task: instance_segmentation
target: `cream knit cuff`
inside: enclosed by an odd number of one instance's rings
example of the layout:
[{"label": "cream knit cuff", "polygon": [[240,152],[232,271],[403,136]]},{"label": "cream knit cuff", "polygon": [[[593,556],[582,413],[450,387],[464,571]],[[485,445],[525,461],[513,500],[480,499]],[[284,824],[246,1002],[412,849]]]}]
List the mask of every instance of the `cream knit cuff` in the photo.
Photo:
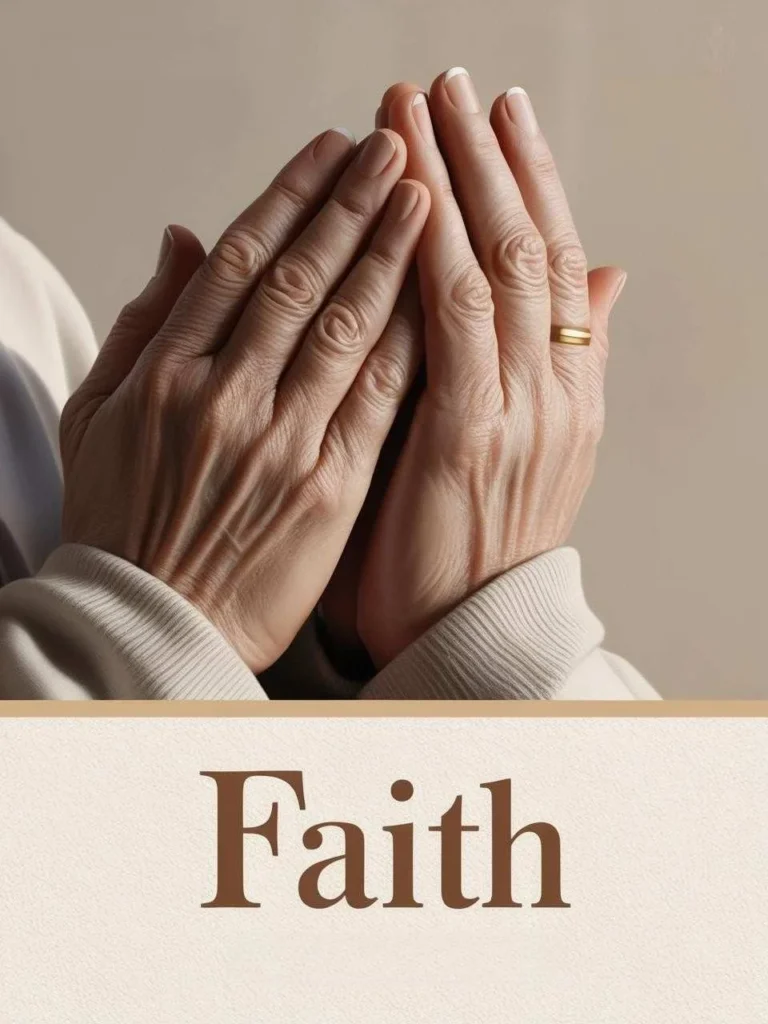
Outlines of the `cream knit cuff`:
[{"label": "cream knit cuff", "polygon": [[[35,662],[63,695],[72,683],[72,694],[107,699],[251,699],[266,700],[266,695],[246,665],[210,622],[174,590],[130,563],[94,548],[78,545],[63,545],[52,553],[36,577],[7,585],[0,594],[0,611],[4,616],[4,672],[13,673],[13,650],[8,649],[14,635],[25,635],[24,649],[18,652],[20,673],[31,641],[35,644]],[[13,689],[11,679],[3,689]]]},{"label": "cream knit cuff", "polygon": [[582,591],[579,556],[573,548],[562,548],[544,554],[505,573],[455,609],[384,668],[360,693],[361,699],[551,699],[581,661],[601,645],[604,633],[601,623],[590,610]]}]

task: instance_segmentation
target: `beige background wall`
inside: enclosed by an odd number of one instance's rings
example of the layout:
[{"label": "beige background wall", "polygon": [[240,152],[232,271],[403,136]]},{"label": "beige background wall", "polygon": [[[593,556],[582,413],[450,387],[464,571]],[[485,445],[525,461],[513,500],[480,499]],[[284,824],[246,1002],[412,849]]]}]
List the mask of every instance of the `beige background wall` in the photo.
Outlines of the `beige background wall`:
[{"label": "beige background wall", "polygon": [[364,135],[384,87],[401,77],[424,82],[454,63],[469,67],[486,102],[510,84],[528,88],[556,153],[591,260],[624,264],[631,276],[617,316],[608,395],[609,420],[597,477],[577,530],[591,601],[608,626],[609,646],[631,659],[667,696],[768,696],[763,650],[768,560],[764,528],[768,471],[764,409],[768,377],[768,338],[764,327],[768,257],[766,96],[768,92],[768,14],[762,0],[603,0],[428,2],[347,0],[261,3],[250,0],[66,0],[3,0],[0,9],[0,213],[42,246],[68,277],[102,333],[151,271],[164,223],[186,221],[208,242],[309,135],[339,122]]}]

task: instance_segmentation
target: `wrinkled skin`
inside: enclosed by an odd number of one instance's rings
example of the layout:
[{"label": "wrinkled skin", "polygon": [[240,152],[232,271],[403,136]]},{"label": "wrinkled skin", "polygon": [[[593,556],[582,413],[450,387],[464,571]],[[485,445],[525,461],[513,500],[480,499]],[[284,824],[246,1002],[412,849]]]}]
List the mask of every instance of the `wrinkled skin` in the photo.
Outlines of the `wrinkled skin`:
[{"label": "wrinkled skin", "polygon": [[[407,174],[429,187],[433,207],[417,253],[423,318],[416,313],[409,325],[415,339],[425,333],[426,383],[391,478],[378,491],[386,496],[374,509],[369,504],[322,603],[328,627],[341,644],[363,643],[377,665],[385,665],[440,618],[500,573],[565,542],[592,477],[603,420],[603,386],[609,314],[626,277],[618,268],[589,270],[553,160],[527,98],[518,91],[496,99],[488,122],[466,74],[445,74],[434,81],[428,100],[417,86],[399,84],[386,92],[376,120],[401,134],[408,149]],[[552,343],[551,326],[590,327],[594,338],[588,348]]]},{"label": "wrinkled skin", "polygon": [[287,647],[328,583],[363,503],[383,443],[422,358],[417,339],[402,326],[413,321],[414,292],[402,288],[431,204],[425,185],[401,180],[406,160],[404,143],[393,131],[379,131],[353,156],[353,143],[337,130],[322,134],[296,156],[264,194],[227,229],[208,257],[192,233],[176,227],[166,237],[158,271],[143,293],[124,309],[89,375],[65,408],[61,428],[65,488],[63,540],[95,546],[129,561],[166,582],[208,617],[255,672],[273,663]]}]

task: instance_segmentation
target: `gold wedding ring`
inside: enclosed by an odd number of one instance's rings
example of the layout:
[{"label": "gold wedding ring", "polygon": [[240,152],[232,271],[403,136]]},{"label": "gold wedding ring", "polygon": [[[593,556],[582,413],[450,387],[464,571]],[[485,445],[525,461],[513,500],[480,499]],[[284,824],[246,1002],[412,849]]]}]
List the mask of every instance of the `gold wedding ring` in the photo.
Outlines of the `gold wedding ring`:
[{"label": "gold wedding ring", "polygon": [[554,343],[584,346],[588,346],[591,341],[591,333],[589,330],[565,327],[553,326],[551,330],[550,342]]}]

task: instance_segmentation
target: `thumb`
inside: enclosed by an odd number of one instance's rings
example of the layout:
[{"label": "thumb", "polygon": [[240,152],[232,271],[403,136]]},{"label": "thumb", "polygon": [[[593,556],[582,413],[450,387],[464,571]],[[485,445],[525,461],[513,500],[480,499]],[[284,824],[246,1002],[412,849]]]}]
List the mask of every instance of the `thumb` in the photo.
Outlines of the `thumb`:
[{"label": "thumb", "polygon": [[610,316],[627,280],[627,273],[619,267],[600,267],[589,272],[588,279],[589,298],[593,343],[598,347],[602,363],[607,358],[608,346],[608,328]]},{"label": "thumb", "polygon": [[92,403],[97,398],[104,399],[114,392],[132,370],[142,352],[162,326],[191,278],[205,259],[205,250],[193,232],[183,226],[173,225],[165,228],[155,273],[141,293],[123,308],[82,387]]},{"label": "thumb", "polygon": [[601,267],[590,271],[588,277],[589,299],[593,330],[595,325],[606,333],[611,312],[623,289],[627,279],[627,273],[619,267]]},{"label": "thumb", "polygon": [[71,453],[77,450],[83,435],[94,415],[130,373],[144,349],[164,323],[187,284],[205,258],[203,246],[192,232],[180,226],[173,226],[165,229],[156,271],[140,295],[125,306],[107,339],[101,348],[89,373],[64,407],[59,426],[61,452],[65,465]]}]

